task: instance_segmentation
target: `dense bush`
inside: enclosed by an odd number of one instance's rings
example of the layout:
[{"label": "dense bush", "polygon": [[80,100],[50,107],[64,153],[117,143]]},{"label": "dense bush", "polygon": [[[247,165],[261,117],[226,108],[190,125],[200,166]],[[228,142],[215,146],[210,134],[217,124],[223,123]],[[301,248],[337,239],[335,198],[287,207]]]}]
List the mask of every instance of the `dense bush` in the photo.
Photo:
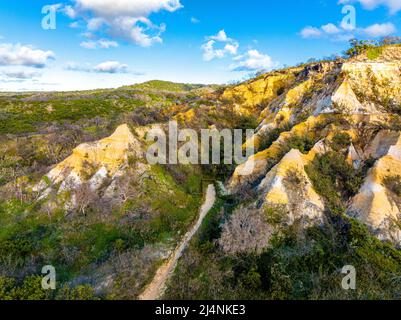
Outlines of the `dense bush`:
[{"label": "dense bush", "polygon": [[333,150],[338,151],[342,151],[346,148],[349,147],[352,141],[351,137],[346,133],[339,133],[335,135],[334,136],[331,142],[331,146]]},{"label": "dense bush", "polygon": [[233,254],[240,253],[260,253],[267,247],[270,239],[273,232],[273,228],[267,224],[266,219],[258,210],[248,210],[240,207],[236,212],[234,212],[224,225],[222,231],[221,236],[218,242],[224,252]]},{"label": "dense bush", "polygon": [[346,160],[345,156],[338,152],[330,152],[323,155],[318,155],[312,163],[304,168],[313,184],[315,190],[326,199],[328,205],[331,210],[342,212],[344,199],[348,199],[357,193],[363,182],[365,170],[355,170]]},{"label": "dense bush", "polygon": [[[401,275],[401,253],[390,245],[379,241],[360,222],[341,216],[329,220],[325,227],[311,227],[307,229],[304,238],[299,238],[295,226],[282,227],[270,243],[271,245],[260,255],[251,254],[227,255],[214,246],[205,251],[193,244],[180,262],[178,267],[166,293],[165,298],[176,299],[398,299],[401,294],[401,287],[398,280]],[[353,265],[357,271],[357,290],[347,291],[342,289],[341,282],[344,275],[340,272],[344,265]]]},{"label": "dense bush", "polygon": [[79,301],[86,300],[97,300],[99,299],[95,294],[94,290],[91,286],[87,285],[80,285],[73,288],[72,288],[68,285],[64,285],[59,289],[55,295],[56,300],[81,300]]},{"label": "dense bush", "polygon": [[375,47],[377,44],[376,42],[369,40],[362,40],[352,39],[348,42],[350,43],[350,48],[344,54],[348,57],[353,57],[361,54]]},{"label": "dense bush", "polygon": [[31,276],[27,277],[22,281],[18,281],[12,278],[6,277],[0,277],[0,300],[48,300],[52,299],[63,300],[94,300],[98,299],[95,294],[94,289],[88,285],[80,285],[72,288],[67,284],[65,284],[55,290],[44,290],[42,287],[42,276],[36,275],[38,276]]},{"label": "dense bush", "polygon": [[286,146],[287,150],[296,149],[305,154],[307,153],[313,148],[317,141],[314,139],[306,135],[304,136],[299,136],[295,135],[291,137],[286,141]]},{"label": "dense bush", "polygon": [[[188,195],[189,190],[194,190],[200,183],[196,174],[189,175],[183,185],[179,186],[165,170],[155,167],[152,176],[142,188],[143,193],[138,193],[137,189],[133,196],[127,193],[128,199],[121,207],[105,211],[97,206],[86,207],[84,211],[66,213],[64,209],[52,210],[50,214],[42,211],[41,202],[27,203],[14,199],[0,202],[0,273],[18,279],[27,279],[45,265],[51,264],[57,269],[57,281],[61,283],[73,283],[77,279],[83,279],[85,284],[96,279],[96,271],[103,265],[115,265],[122,262],[117,258],[131,252],[140,252],[146,248],[153,248],[147,250],[135,264],[139,269],[132,273],[116,271],[116,276],[124,278],[128,282],[137,279],[135,290],[124,290],[118,295],[133,299],[128,293],[138,294],[158,263],[157,254],[158,246],[169,246],[185,232],[194,220],[199,207],[200,197],[194,194]],[[92,297],[91,287],[78,287],[74,289],[66,288],[59,292],[57,298],[53,295],[48,298],[73,299],[83,299]],[[23,294],[19,290],[18,297],[14,293],[13,299],[23,299],[37,295],[37,299],[42,299],[38,292]],[[8,279],[3,285],[4,289],[11,284]],[[13,287],[23,287],[19,280]]]}]

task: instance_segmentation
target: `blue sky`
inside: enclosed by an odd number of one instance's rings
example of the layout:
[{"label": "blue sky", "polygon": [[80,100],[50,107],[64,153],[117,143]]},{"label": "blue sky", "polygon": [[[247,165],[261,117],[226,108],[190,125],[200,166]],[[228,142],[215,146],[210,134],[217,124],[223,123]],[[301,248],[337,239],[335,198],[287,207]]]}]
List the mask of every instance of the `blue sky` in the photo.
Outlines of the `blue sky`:
[{"label": "blue sky", "polygon": [[[52,2],[48,0],[2,0],[0,6],[0,91],[46,90],[71,90],[115,87],[154,79],[198,83],[225,83],[241,79],[261,69],[268,69],[297,64],[310,58],[319,58],[341,52],[348,46],[347,39],[352,37],[377,39],[386,35],[401,35],[401,0],[393,0],[217,0],[61,0]],[[48,30],[42,29],[42,8],[47,5],[54,5],[56,28]],[[355,12],[356,20],[353,26],[352,13],[350,4]],[[346,12],[342,13],[344,6],[348,6]],[[46,24],[54,21],[46,19]]]}]

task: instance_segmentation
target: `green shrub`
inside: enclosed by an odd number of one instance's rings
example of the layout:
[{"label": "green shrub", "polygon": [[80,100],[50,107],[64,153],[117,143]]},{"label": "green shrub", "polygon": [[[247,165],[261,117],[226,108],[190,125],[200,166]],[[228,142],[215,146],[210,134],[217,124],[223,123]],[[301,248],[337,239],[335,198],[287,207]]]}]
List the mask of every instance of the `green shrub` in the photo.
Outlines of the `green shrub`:
[{"label": "green shrub", "polygon": [[15,281],[14,279],[1,276],[0,277],[0,300],[12,300],[13,298],[12,294],[11,293],[13,289],[15,286]]},{"label": "green shrub", "polygon": [[98,300],[99,298],[95,295],[95,291],[94,290],[90,285],[80,285],[73,288],[72,289],[69,285],[65,285],[60,289],[58,291],[56,297],[57,300],[78,300],[82,301],[87,300]]},{"label": "green shrub", "polygon": [[27,276],[24,280],[21,286],[15,287],[11,290],[11,296],[13,300],[48,300],[51,296],[52,292],[48,290],[44,290],[42,287],[42,276]]},{"label": "green shrub", "polygon": [[222,212],[224,201],[220,199],[218,199],[212,208],[208,213],[204,219],[197,236],[198,242],[198,246],[202,246],[209,242],[210,243],[214,243],[212,242],[220,237],[221,229],[221,225],[223,217]]},{"label": "green shrub", "polygon": [[285,207],[283,206],[277,206],[271,207],[273,206],[269,206],[264,208],[264,213],[266,218],[266,222],[271,225],[282,225],[286,223],[288,219],[288,213]]},{"label": "green shrub", "polygon": [[297,136],[295,135],[291,137],[286,141],[286,147],[289,149],[287,150],[296,149],[305,154],[306,154],[313,148],[317,141],[306,135],[304,136]]},{"label": "green shrub", "polygon": [[[299,238],[296,228],[285,226],[272,240],[269,247],[261,255],[245,254],[234,256],[226,256],[215,246],[206,252],[195,246],[191,245],[180,261],[164,298],[179,299],[263,299],[322,299],[398,299],[400,294],[399,284],[396,280],[401,273],[401,253],[392,246],[377,239],[365,226],[353,219],[338,215],[329,220],[325,226],[315,226],[306,229],[304,238]],[[342,267],[351,264],[357,269],[357,290],[346,291],[341,288],[341,281],[344,276],[341,272]]]},{"label": "green shrub", "polygon": [[352,57],[357,56],[370,50],[374,49],[377,44],[373,41],[369,40],[362,40],[352,39],[348,42],[350,43],[350,48],[344,53],[348,57]]},{"label": "green shrub", "polygon": [[304,168],[311,180],[316,191],[327,200],[327,203],[331,210],[338,212],[342,212],[344,207],[342,200],[344,199],[348,200],[349,198],[357,193],[361,186],[364,178],[363,171],[357,171],[346,161],[345,156],[337,152],[330,152],[323,155],[318,155],[312,163]]},{"label": "green shrub", "polygon": [[383,48],[381,47],[375,47],[367,49],[366,54],[369,60],[375,60],[381,56],[383,52]]},{"label": "green shrub", "polygon": [[337,133],[333,138],[331,144],[331,146],[334,150],[339,151],[349,147],[352,141],[351,137],[346,133]]}]

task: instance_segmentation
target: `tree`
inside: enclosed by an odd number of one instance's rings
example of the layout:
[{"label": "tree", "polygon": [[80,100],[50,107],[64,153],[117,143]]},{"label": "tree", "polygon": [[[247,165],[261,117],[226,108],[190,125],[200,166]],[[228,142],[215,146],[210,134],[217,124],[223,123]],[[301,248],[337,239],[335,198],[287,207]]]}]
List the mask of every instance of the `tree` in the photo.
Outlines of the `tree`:
[{"label": "tree", "polygon": [[251,210],[241,209],[233,214],[228,222],[223,227],[222,235],[219,241],[220,245],[224,251],[231,254],[252,252],[261,253],[268,245],[269,239],[273,233],[272,229],[266,222],[262,213],[257,210]]},{"label": "tree", "polygon": [[350,47],[344,54],[348,57],[354,57],[359,55],[365,52],[370,48],[377,46],[378,44],[376,41],[372,40],[364,40],[352,39],[349,41]]},{"label": "tree", "polygon": [[88,183],[84,183],[81,185],[76,189],[75,189],[73,194],[75,201],[75,206],[78,212],[84,215],[86,214],[87,210],[91,208],[96,202],[98,200],[98,196],[95,191],[93,191]]}]

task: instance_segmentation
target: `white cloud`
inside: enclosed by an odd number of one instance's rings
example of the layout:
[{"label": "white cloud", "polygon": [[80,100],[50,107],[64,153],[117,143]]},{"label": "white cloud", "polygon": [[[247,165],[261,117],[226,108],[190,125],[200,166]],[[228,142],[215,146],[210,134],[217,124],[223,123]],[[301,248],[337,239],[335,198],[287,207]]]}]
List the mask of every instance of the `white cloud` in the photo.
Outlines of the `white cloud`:
[{"label": "white cloud", "polygon": [[194,17],[191,17],[190,21],[192,22],[190,23],[196,24],[200,23],[200,20]]},{"label": "white cloud", "polygon": [[[235,40],[228,37],[224,30],[220,30],[216,35],[206,37],[207,42],[202,45],[201,48],[203,51],[203,59],[206,61],[210,61],[216,58],[223,58],[227,55],[236,55],[239,47],[239,43]],[[217,43],[218,44],[223,45],[219,48],[216,48]]]},{"label": "white cloud", "polygon": [[336,26],[332,23],[328,23],[330,24],[324,25],[321,27],[324,32],[328,34],[336,34],[341,32],[341,30]]},{"label": "white cloud", "polygon": [[101,28],[104,23],[105,25],[105,20],[102,18],[92,18],[87,21],[87,29],[91,31],[95,31]]},{"label": "white cloud", "polygon": [[267,70],[272,68],[276,65],[273,61],[271,57],[265,54],[263,54],[256,50],[249,50],[245,55],[239,56],[235,58],[238,62],[230,66],[231,71],[254,71]]},{"label": "white cloud", "polygon": [[99,16],[106,17],[120,17],[118,16],[142,17],[149,16],[151,13],[155,13],[164,10],[171,12],[173,12],[183,7],[179,0],[103,0],[75,0],[78,10],[83,11],[89,11]]},{"label": "white cloud", "polygon": [[17,79],[21,79],[25,80],[26,79],[30,79],[41,76],[41,73],[36,71],[30,70],[24,70],[20,69],[22,70],[5,70],[1,71],[1,75],[2,75],[8,78]]},{"label": "white cloud", "polygon": [[95,39],[97,38],[96,35],[92,34],[94,33],[88,32],[84,32],[80,34],[81,36],[86,38],[89,39]]},{"label": "white cloud", "polygon": [[235,44],[226,44],[226,47],[225,45],[224,50],[232,55],[236,55],[239,47],[239,44],[237,43],[233,43]]},{"label": "white cloud", "polygon": [[[224,30],[221,30],[215,35],[205,37],[206,41],[202,46],[203,54],[203,60],[208,61],[215,59],[219,59],[227,57],[231,57],[234,62],[228,67],[232,71],[256,71],[270,69],[275,66],[275,64],[269,55],[263,54],[256,50],[250,48],[245,54],[238,54],[240,44],[234,39],[229,37]],[[256,43],[258,42],[254,41],[252,42]]]},{"label": "white cloud", "polygon": [[299,34],[304,38],[330,38],[336,41],[347,41],[358,36],[374,38],[388,36],[395,33],[397,30],[393,23],[376,24],[369,26],[365,28],[356,28],[351,30],[342,24],[338,27],[330,22],[329,24],[321,26],[320,28],[312,27],[307,27],[302,30]]},{"label": "white cloud", "polygon": [[68,71],[72,71],[90,73],[95,73],[95,71],[94,66],[89,63],[81,64],[79,64],[74,62],[70,62],[68,63],[67,63],[64,69]]},{"label": "white cloud", "polygon": [[305,27],[300,33],[303,38],[314,38],[319,37],[323,35],[323,32],[319,29],[314,27],[308,26],[309,27]]},{"label": "white cloud", "polygon": [[101,39],[96,41],[90,40],[88,41],[84,41],[80,43],[80,46],[87,49],[107,49],[113,47],[118,47],[118,43],[114,41],[112,41],[105,39]]},{"label": "white cloud", "polygon": [[229,38],[228,38],[224,30],[222,30],[218,32],[217,35],[211,36],[208,37],[208,39],[220,42],[228,42],[233,40]]},{"label": "white cloud", "polygon": [[95,66],[93,70],[96,72],[103,73],[124,73],[128,72],[128,65],[124,64],[119,63],[121,62],[115,61],[108,61],[101,63],[96,66]]},{"label": "white cloud", "polygon": [[89,72],[91,68],[90,68],[89,64],[85,66],[81,66],[77,64],[74,62],[70,62],[66,64],[65,69],[65,70],[70,71],[84,71]]},{"label": "white cloud", "polygon": [[51,51],[46,51],[35,49],[31,46],[24,45],[18,44],[2,43],[0,46],[0,65],[6,66],[10,65],[29,66],[39,68],[43,68],[48,60],[55,58],[55,54]]},{"label": "white cloud", "polygon": [[86,64],[82,65],[71,62],[66,65],[65,70],[92,73],[96,73],[117,74],[122,74],[127,73],[137,75],[143,75],[143,73],[136,72],[130,71],[128,65],[121,63],[118,61],[106,61],[96,65]]},{"label": "white cloud", "polygon": [[365,8],[369,10],[373,10],[382,5],[387,6],[392,14],[394,14],[401,10],[401,1],[399,0],[339,0],[339,3],[342,4],[352,3],[359,2]]},{"label": "white cloud", "polygon": [[64,7],[63,7],[61,11],[65,13],[69,18],[74,19],[75,19],[77,15],[76,11],[72,6],[68,5]]},{"label": "white cloud", "polygon": [[216,58],[223,58],[225,54],[223,50],[215,50],[214,47],[215,41],[213,40],[211,40],[206,43],[202,45],[201,49],[203,50],[203,60],[206,61],[210,61]]},{"label": "white cloud", "polygon": [[[159,26],[154,25],[149,19],[143,18],[122,17],[116,19],[115,22],[113,34],[128,41],[132,42],[144,47],[149,47],[156,43],[162,43],[161,34],[165,31],[166,27],[163,23]],[[149,34],[152,30],[153,34]]]},{"label": "white cloud", "polygon": [[84,0],[72,0],[76,3],[73,7],[65,6],[64,11],[67,16],[81,20],[86,24],[88,31],[95,32],[99,35],[106,33],[111,37],[123,39],[129,42],[145,47],[162,42],[161,34],[166,30],[165,24],[156,25],[149,19],[149,15],[163,11],[173,12],[183,7],[179,0]]},{"label": "white cloud", "polygon": [[391,23],[386,23],[384,24],[375,24],[363,29],[363,34],[364,32],[367,36],[374,37],[383,37],[388,36],[395,33],[397,30],[395,26]]}]

